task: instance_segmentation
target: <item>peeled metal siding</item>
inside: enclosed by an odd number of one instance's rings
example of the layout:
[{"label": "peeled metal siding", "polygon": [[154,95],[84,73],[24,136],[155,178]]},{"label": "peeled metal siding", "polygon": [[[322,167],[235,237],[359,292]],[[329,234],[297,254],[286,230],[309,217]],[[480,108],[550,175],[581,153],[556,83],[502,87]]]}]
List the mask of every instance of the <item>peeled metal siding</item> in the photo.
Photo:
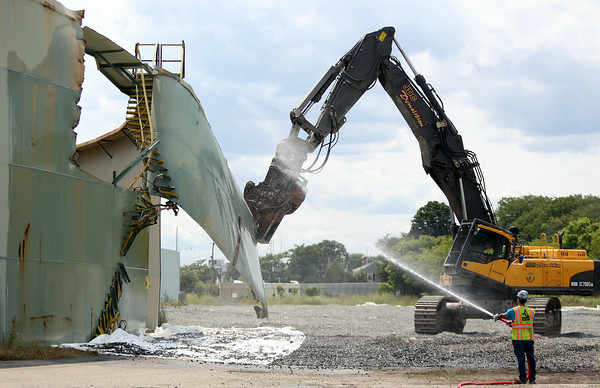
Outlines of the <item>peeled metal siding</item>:
[{"label": "peeled metal siding", "polygon": [[240,271],[259,300],[266,316],[266,302],[256,247],[254,223],[250,212],[213,134],[200,103],[189,85],[177,78],[166,75],[154,76],[152,118],[159,143],[160,157],[164,160],[172,184],[180,195],[178,202],[195,221],[203,227],[229,261]]},{"label": "peeled metal siding", "polygon": [[0,337],[4,338],[11,332],[21,334],[22,340],[52,343],[89,340],[93,334],[118,262],[124,262],[132,282],[124,286],[124,293],[119,306],[122,318],[128,321],[128,330],[133,331],[144,329],[148,247],[146,233],[141,233],[126,257],[119,257],[120,246],[127,231],[127,221],[122,213],[135,208],[136,194],[99,181],[78,169],[69,162],[69,158],[75,151],[75,135],[72,129],[79,119],[78,102],[83,78],[83,46],[81,24],[81,14],[68,10],[55,1],[16,1],[0,1],[0,148],[0,299]]}]

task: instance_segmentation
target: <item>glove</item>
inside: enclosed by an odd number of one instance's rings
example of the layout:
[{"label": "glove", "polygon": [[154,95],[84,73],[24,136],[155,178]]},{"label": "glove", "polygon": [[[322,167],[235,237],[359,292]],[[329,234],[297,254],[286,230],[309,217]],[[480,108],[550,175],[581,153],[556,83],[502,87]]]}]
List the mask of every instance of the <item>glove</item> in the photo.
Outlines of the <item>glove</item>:
[{"label": "glove", "polygon": [[499,316],[498,312],[497,314],[494,314],[493,317],[494,321],[498,321],[499,317]]}]

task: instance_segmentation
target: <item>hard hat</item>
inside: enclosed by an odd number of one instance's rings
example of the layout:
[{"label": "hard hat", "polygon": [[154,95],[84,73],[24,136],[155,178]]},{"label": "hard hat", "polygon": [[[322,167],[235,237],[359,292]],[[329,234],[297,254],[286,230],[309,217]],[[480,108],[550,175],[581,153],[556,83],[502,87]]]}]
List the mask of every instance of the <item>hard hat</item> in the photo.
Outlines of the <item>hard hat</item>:
[{"label": "hard hat", "polygon": [[522,290],[517,293],[517,297],[521,299],[527,300],[529,295],[528,296],[528,292],[526,290]]}]

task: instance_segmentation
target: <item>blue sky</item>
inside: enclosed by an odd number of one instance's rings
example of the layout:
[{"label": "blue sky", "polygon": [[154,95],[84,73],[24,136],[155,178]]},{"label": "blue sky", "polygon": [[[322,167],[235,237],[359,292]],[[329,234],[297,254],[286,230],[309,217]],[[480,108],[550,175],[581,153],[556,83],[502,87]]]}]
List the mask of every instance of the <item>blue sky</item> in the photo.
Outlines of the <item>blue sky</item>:
[{"label": "blue sky", "polygon": [[[201,101],[215,136],[241,188],[250,180],[262,182],[278,142],[286,137],[290,128],[289,113],[327,70],[365,34],[386,26],[396,27],[396,37],[420,73],[435,87],[467,148],[475,152],[482,166],[489,195],[494,203],[503,197],[531,194],[553,196],[599,194],[600,131],[595,115],[599,107],[600,33],[600,3],[593,1],[434,1],[420,2],[398,1],[361,2],[357,1],[158,1],[61,1],[70,9],[86,9],[84,23],[132,52],[136,43],[186,43],[186,79]],[[392,102],[378,84],[351,110],[324,172],[309,176],[307,199],[297,212],[285,218],[270,245],[259,245],[259,254],[279,252],[300,244],[314,244],[326,239],[342,242],[350,253],[375,253],[373,246],[380,237],[408,232],[413,214],[430,200],[446,201],[440,190],[422,170],[417,142]],[[127,99],[95,69],[93,58],[87,57],[77,141],[90,140],[119,126],[124,121]],[[183,265],[210,256],[210,240],[188,216],[163,217],[163,247],[174,248],[177,229]]]}]

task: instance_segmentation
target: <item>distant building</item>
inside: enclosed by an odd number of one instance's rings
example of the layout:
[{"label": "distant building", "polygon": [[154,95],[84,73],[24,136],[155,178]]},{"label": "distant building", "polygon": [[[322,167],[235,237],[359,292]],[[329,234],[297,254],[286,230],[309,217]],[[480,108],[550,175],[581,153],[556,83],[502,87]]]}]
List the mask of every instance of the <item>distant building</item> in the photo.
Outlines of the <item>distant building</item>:
[{"label": "distant building", "polygon": [[367,281],[370,282],[381,282],[381,280],[377,275],[377,268],[378,264],[384,264],[380,261],[375,261],[373,262],[364,264],[363,266],[356,268],[352,270],[353,275],[355,275],[362,270],[367,276]]},{"label": "distant building", "polygon": [[207,265],[215,268],[219,274],[223,274],[227,271],[228,261],[224,260],[214,259],[209,259],[205,261]]},{"label": "distant building", "polygon": [[318,287],[321,296],[337,297],[343,295],[366,295],[376,293],[381,283],[377,282],[354,282],[350,283],[304,283],[300,284],[300,295],[306,295],[307,288],[312,287]]},{"label": "distant building", "polygon": [[[377,282],[328,283],[305,283],[292,282],[288,283],[264,283],[265,294],[267,298],[276,298],[280,296],[278,292],[278,287],[283,291],[281,296],[294,296],[306,295],[306,289],[310,287],[317,287],[321,296],[326,296],[335,297],[343,295],[366,295],[376,293],[378,288],[381,283]],[[223,296],[223,287],[221,290]]]},{"label": "distant building", "polygon": [[300,284],[297,282],[292,282],[288,283],[264,283],[265,295],[268,297],[274,297],[279,296],[278,291],[278,287],[281,287],[283,290],[283,294],[280,296],[296,295],[300,295]]},{"label": "distant building", "polygon": [[161,281],[160,294],[161,300],[177,301],[179,297],[180,287],[180,255],[179,251],[161,248]]},{"label": "distant building", "polygon": [[220,296],[224,298],[233,299],[239,299],[249,295],[249,288],[247,284],[240,281],[235,281],[232,283],[220,283],[219,288]]}]

